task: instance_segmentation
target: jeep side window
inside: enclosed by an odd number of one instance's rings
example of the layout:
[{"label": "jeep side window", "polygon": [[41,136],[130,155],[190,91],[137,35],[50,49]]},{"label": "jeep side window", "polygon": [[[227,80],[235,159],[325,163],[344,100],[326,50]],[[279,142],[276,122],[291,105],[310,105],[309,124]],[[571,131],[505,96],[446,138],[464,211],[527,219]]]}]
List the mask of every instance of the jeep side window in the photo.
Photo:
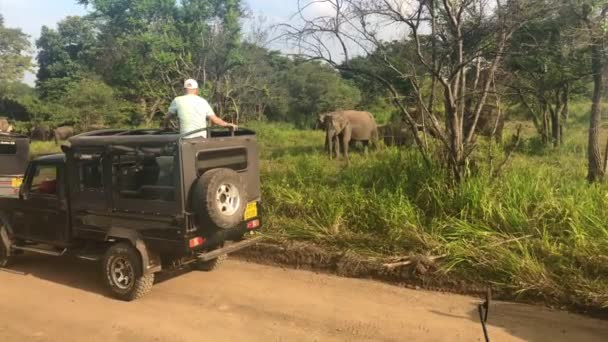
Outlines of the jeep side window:
[{"label": "jeep side window", "polygon": [[80,191],[92,191],[103,190],[103,168],[102,159],[100,155],[93,155],[87,160],[81,160],[79,163],[80,187]]},{"label": "jeep side window", "polygon": [[129,153],[119,155],[113,155],[113,177],[114,185],[120,198],[129,199],[171,201],[175,201],[175,190],[174,157],[165,155],[155,156],[153,155],[139,156]]},{"label": "jeep side window", "polygon": [[29,190],[29,193],[32,194],[57,195],[57,167],[53,165],[37,165]]}]

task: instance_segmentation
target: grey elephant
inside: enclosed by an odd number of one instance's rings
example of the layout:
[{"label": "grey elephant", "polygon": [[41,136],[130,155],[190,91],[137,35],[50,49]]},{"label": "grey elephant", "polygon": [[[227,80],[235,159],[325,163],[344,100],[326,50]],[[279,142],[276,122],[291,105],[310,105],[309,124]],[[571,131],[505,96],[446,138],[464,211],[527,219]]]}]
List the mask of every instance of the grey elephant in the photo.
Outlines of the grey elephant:
[{"label": "grey elephant", "polygon": [[34,126],[33,126],[30,131],[30,136],[32,140],[35,140],[48,141],[51,137],[52,130],[51,129],[48,125],[44,124],[38,124]]},{"label": "grey elephant", "polygon": [[59,141],[66,140],[71,137],[75,135],[75,131],[74,127],[70,126],[63,126],[56,128],[54,131],[54,136],[55,144],[58,145]]},{"label": "grey elephant", "polygon": [[348,119],[344,116],[340,114],[336,114],[332,115],[327,115],[322,118],[326,129],[326,137],[328,145],[329,157],[331,159],[333,158],[334,150],[335,148],[335,154],[337,159],[340,159],[340,152],[343,151],[346,160],[349,161],[348,153],[349,145],[352,135],[352,127]]},{"label": "grey elephant", "polygon": [[414,136],[411,129],[403,123],[393,123],[379,127],[379,134],[382,140],[386,146],[413,146],[415,142]]},{"label": "grey elephant", "polygon": [[339,111],[327,113],[319,115],[319,122],[323,122],[323,127],[326,128],[326,135],[325,148],[328,152],[328,147],[329,139],[327,134],[327,130],[325,122],[327,117],[339,115],[345,118],[349,122],[351,130],[351,136],[349,143],[351,144],[357,141],[362,142],[366,152],[369,144],[375,145],[378,140],[378,127],[373,115],[370,112],[349,110],[347,111]]}]

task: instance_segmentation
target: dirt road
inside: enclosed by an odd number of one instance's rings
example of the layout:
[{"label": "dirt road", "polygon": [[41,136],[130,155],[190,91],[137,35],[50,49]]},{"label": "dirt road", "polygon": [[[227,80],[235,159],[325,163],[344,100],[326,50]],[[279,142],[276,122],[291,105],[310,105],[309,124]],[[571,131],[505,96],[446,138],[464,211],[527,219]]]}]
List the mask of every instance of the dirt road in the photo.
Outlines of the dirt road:
[{"label": "dirt road", "polygon": [[[163,279],[155,286],[151,294],[138,302],[126,303],[107,298],[99,283],[95,265],[83,261],[36,256],[23,256],[9,272],[0,270],[0,341],[172,341],[446,341],[482,341],[482,331],[477,318],[476,306],[478,299],[462,296],[410,290],[370,281],[347,279],[303,271],[288,270],[230,260],[222,269],[212,273],[193,272]],[[489,331],[493,341],[608,341],[608,322],[530,306],[496,302],[491,309]]]}]

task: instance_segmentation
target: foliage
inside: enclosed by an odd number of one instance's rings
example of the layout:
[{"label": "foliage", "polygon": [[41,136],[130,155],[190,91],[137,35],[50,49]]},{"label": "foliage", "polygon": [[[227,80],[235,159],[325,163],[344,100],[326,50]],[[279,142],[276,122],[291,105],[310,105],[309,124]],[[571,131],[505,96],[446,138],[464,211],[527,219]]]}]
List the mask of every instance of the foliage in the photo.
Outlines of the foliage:
[{"label": "foliage", "polygon": [[[4,20],[1,14],[0,17],[0,83],[18,81],[23,77],[24,73],[32,68],[31,59],[27,54],[30,48],[30,44],[28,40],[28,36],[21,31],[21,29],[15,29],[4,27]],[[0,92],[0,98],[2,95]]]},{"label": "foliage", "polygon": [[340,110],[346,110],[355,108],[360,101],[361,96],[361,92],[349,82],[342,79],[338,73],[329,67],[316,63],[311,62],[303,63],[297,63],[285,73],[283,81],[287,89],[289,101],[288,105],[290,114],[289,121],[293,122],[302,127],[311,127],[314,123],[316,119],[316,115],[325,112]]},{"label": "foliage", "polygon": [[508,74],[506,82],[515,95],[510,97],[513,103],[521,103],[528,117],[532,120],[540,135],[544,144],[551,142],[557,147],[562,143],[563,123],[568,119],[569,101],[572,96],[584,92],[585,79],[588,75],[589,63],[585,55],[587,51],[576,44],[573,32],[576,25],[576,19],[566,10],[549,12],[542,20],[529,22],[516,32],[507,58],[506,69]]},{"label": "foliage", "polygon": [[95,55],[96,40],[93,23],[89,19],[80,17],[68,17],[58,23],[57,31],[43,25],[41,35],[36,44],[39,50],[37,60],[39,67],[37,75],[37,90],[43,100],[57,100],[64,96],[71,84],[78,82],[85,74],[91,70]]}]

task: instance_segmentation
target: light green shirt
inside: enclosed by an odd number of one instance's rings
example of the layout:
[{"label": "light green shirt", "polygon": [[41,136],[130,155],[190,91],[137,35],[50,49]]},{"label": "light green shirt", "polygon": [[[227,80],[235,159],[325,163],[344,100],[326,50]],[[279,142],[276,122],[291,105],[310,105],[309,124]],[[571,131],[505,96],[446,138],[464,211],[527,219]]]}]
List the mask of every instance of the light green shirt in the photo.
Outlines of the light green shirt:
[{"label": "light green shirt", "polygon": [[[169,113],[178,115],[180,128],[180,133],[186,133],[201,129],[205,129],[207,126],[207,118],[214,115],[213,110],[207,101],[201,97],[196,95],[184,95],[175,98],[171,103],[169,109]],[[206,137],[206,131],[188,136],[190,137]]]}]

